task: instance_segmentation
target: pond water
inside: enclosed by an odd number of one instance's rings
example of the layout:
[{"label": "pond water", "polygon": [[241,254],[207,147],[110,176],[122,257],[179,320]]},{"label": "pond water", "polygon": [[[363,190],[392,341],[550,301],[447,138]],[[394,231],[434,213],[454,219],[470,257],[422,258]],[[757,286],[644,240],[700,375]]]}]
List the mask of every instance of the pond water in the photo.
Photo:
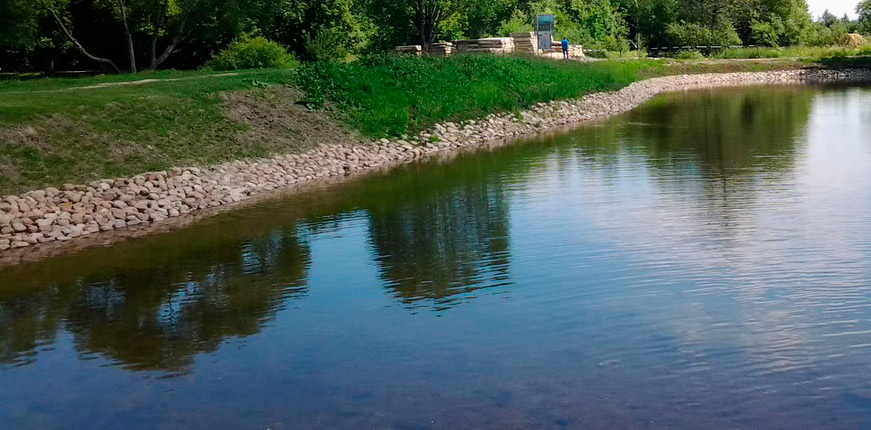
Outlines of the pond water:
[{"label": "pond water", "polygon": [[871,429],[871,89],[856,87],[786,87],[699,91],[665,95],[626,115],[565,134],[442,161],[428,161],[343,185],[223,214],[182,230],[0,270],[0,428],[17,429],[723,429]]}]

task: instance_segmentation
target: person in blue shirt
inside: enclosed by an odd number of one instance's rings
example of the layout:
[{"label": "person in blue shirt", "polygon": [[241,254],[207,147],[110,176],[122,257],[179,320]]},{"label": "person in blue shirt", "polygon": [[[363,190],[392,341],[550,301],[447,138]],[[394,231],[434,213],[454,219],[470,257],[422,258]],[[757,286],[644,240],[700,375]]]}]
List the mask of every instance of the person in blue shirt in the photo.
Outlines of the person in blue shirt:
[{"label": "person in blue shirt", "polygon": [[569,41],[568,39],[564,37],[561,42],[561,45],[564,59],[568,59],[569,57]]}]

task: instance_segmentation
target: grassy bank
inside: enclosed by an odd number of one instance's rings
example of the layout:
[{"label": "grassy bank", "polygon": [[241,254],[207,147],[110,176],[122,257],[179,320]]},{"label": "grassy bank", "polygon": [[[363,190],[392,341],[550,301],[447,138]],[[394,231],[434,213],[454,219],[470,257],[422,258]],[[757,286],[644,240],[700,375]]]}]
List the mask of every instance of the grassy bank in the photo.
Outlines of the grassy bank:
[{"label": "grassy bank", "polygon": [[663,67],[661,63],[649,60],[625,62],[600,62],[594,63],[560,62],[536,59],[486,56],[458,56],[451,59],[378,56],[348,65],[314,64],[303,67],[299,72],[298,84],[307,94],[312,105],[319,106],[327,99],[347,114],[352,126],[371,136],[398,135],[411,131],[416,131],[442,121],[471,119],[496,111],[510,111],[528,107],[538,102],[571,98],[586,93],[618,89],[639,79],[643,72]]},{"label": "grassy bank", "polygon": [[[252,128],[228,117],[226,94],[244,91],[257,92],[265,84],[289,84],[294,76],[285,71],[258,71],[219,76],[203,73],[168,73],[143,77],[157,82],[141,83],[142,77],[127,75],[72,79],[54,79],[0,82],[0,194],[67,182],[120,176],[161,169],[176,165],[211,164],[240,158],[264,156],[286,149],[266,140],[240,139],[240,135]],[[132,80],[139,80],[140,84],[128,85]]]},{"label": "grassy bank", "polygon": [[241,71],[229,74],[201,72],[163,72],[151,75],[0,81],[0,194],[101,178],[123,176],[181,165],[208,165],[231,160],[297,151],[320,142],[354,138],[344,125],[373,137],[394,136],[417,131],[443,121],[461,121],[497,111],[515,111],[539,102],[570,98],[593,92],[618,89],[645,77],[690,73],[769,70],[804,67],[808,64],[791,61],[738,62],[669,62],[645,60],[580,63],[501,57],[460,56],[450,59],[394,57],[375,57],[347,65],[310,64],[296,71]]},{"label": "grassy bank", "polygon": [[749,47],[734,49],[725,49],[710,55],[709,58],[730,59],[752,59],[775,58],[799,58],[812,61],[816,61],[824,59],[839,58],[871,54],[871,46],[850,47],[840,46],[817,47],[797,46],[791,47]]}]

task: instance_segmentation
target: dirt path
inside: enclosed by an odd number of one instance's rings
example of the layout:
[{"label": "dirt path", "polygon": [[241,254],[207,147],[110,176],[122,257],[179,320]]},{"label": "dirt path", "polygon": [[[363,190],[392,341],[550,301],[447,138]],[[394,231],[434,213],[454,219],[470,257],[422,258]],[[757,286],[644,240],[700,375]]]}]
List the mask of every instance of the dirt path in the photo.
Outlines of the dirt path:
[{"label": "dirt path", "polygon": [[5,92],[0,93],[1,95],[14,94],[25,94],[52,93],[81,90],[98,89],[119,86],[135,86],[161,82],[169,82],[193,80],[221,77],[226,77],[242,75],[244,73],[234,72],[229,72],[199,76],[193,76],[178,78],[157,79],[151,78],[137,80],[116,82],[110,82],[91,85],[48,90],[21,91]]}]

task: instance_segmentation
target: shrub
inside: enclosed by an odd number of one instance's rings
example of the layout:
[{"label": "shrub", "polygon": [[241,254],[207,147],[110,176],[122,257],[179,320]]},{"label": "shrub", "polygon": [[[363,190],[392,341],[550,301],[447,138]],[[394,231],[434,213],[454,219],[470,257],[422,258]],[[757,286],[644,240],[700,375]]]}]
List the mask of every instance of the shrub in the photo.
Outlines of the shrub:
[{"label": "shrub", "polygon": [[845,26],[841,25],[837,25],[830,27],[818,24],[813,24],[807,31],[804,38],[804,42],[806,45],[819,47],[836,45],[840,43],[844,35],[848,34]]},{"label": "shrub", "polygon": [[506,20],[501,23],[497,31],[499,35],[506,36],[510,35],[510,33],[531,32],[535,29],[533,27],[530,23],[531,19],[525,14],[519,10],[515,10],[509,19]]},{"label": "shrub", "polygon": [[305,47],[308,54],[308,58],[314,61],[327,62],[341,61],[347,58],[349,54],[347,47],[348,42],[347,37],[343,32],[338,29],[321,29],[313,38],[308,34],[304,36]]},{"label": "shrub", "polygon": [[705,58],[703,54],[697,50],[693,49],[689,49],[687,50],[682,50],[675,54],[675,58],[677,59],[690,60],[701,59]]},{"label": "shrub", "polygon": [[701,45],[710,46],[712,45],[725,46],[740,44],[741,40],[732,25],[728,23],[715,28],[706,27],[693,23],[668,24],[667,31],[669,39],[680,45],[689,45],[694,46]]},{"label": "shrub", "polygon": [[779,46],[778,39],[779,41],[779,35],[783,30],[776,28],[775,23],[769,22],[754,22],[751,26],[751,32],[753,40],[760,45],[775,47]]},{"label": "shrub", "polygon": [[292,69],[298,67],[299,63],[294,56],[287,51],[284,47],[261,36],[253,37],[249,35],[243,35],[232,42],[223,50],[216,54],[207,62],[206,67],[217,70],[257,69],[266,68]]}]

